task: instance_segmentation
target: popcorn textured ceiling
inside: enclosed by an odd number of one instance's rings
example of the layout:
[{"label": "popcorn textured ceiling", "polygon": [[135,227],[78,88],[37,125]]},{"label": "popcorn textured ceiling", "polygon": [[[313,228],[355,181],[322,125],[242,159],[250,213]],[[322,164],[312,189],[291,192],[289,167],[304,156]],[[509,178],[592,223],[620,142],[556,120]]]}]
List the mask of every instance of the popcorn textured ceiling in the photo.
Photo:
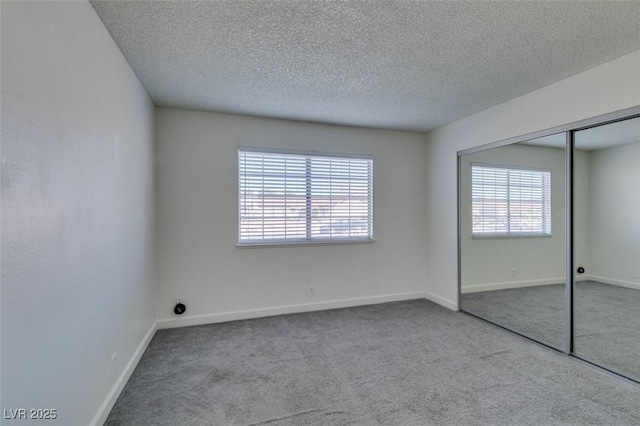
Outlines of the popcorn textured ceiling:
[{"label": "popcorn textured ceiling", "polygon": [[94,1],[90,2],[156,104],[160,106],[379,128],[425,131],[438,127],[640,49],[640,1],[497,2],[369,1]]}]

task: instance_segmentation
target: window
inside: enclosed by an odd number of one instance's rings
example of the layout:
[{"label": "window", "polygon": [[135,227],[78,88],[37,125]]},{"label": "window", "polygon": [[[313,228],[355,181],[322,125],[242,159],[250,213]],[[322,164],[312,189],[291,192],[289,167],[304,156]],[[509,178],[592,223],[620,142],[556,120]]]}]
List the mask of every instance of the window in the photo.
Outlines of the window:
[{"label": "window", "polygon": [[551,235],[550,192],[550,171],[491,165],[474,164],[472,166],[472,230],[473,236],[540,236]]},{"label": "window", "polygon": [[315,153],[239,147],[239,244],[357,241],[373,240],[373,219],[372,174],[373,160],[371,156]]}]

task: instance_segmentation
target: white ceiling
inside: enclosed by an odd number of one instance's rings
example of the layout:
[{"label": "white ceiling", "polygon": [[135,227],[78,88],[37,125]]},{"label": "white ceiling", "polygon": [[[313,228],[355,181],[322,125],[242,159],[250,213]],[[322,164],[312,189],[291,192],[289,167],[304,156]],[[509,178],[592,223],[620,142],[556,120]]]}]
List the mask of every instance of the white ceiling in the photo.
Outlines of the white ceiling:
[{"label": "white ceiling", "polygon": [[427,131],[640,49],[640,1],[515,1],[502,2],[406,1],[171,1],[91,1],[94,8],[156,104],[162,106],[381,128]]}]

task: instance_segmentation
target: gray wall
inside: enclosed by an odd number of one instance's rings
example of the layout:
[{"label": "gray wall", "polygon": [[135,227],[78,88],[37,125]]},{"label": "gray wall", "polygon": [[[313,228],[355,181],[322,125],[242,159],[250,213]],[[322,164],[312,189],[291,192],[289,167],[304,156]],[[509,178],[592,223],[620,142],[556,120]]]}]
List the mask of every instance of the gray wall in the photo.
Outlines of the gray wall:
[{"label": "gray wall", "polygon": [[[36,424],[87,425],[93,420],[154,323],[154,292],[152,280],[153,235],[153,104],[88,2],[2,2],[2,268],[1,309],[2,313],[1,384],[2,408],[56,408],[57,420],[32,422]],[[25,425],[31,421],[18,420],[5,423]],[[113,372],[111,356],[117,353]]]},{"label": "gray wall", "polygon": [[594,280],[611,284],[640,289],[640,168],[638,162],[640,155],[640,142],[590,152],[589,185],[590,192],[589,203],[589,233],[590,261],[586,266],[588,275]]},{"label": "gray wall", "polygon": [[[425,224],[426,202],[424,198],[425,172],[424,167],[425,143],[421,134],[315,124],[232,115],[159,108],[156,112],[157,157],[158,317],[160,327],[211,322],[240,318],[423,297],[426,272],[424,262],[427,236]],[[238,231],[237,145],[367,154],[374,154],[374,243],[240,248],[236,247]],[[182,317],[176,317],[171,310],[178,296],[186,302],[189,311]],[[307,288],[314,285],[315,296],[309,297]]]}]

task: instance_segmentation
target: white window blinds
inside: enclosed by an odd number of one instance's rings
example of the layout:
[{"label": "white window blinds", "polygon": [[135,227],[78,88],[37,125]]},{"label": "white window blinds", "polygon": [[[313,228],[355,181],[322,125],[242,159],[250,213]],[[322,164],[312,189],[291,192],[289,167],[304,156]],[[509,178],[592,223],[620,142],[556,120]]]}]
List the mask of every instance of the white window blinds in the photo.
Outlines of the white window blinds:
[{"label": "white window blinds", "polygon": [[550,171],[537,170],[489,165],[472,164],[472,231],[474,236],[542,235],[551,235],[551,222]]},{"label": "white window blinds", "polygon": [[276,151],[240,147],[239,152],[239,244],[284,243],[348,240],[373,240],[372,156],[345,156],[287,151]]}]

